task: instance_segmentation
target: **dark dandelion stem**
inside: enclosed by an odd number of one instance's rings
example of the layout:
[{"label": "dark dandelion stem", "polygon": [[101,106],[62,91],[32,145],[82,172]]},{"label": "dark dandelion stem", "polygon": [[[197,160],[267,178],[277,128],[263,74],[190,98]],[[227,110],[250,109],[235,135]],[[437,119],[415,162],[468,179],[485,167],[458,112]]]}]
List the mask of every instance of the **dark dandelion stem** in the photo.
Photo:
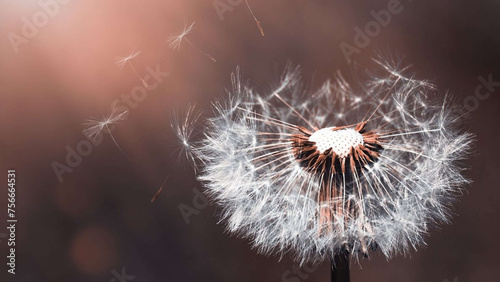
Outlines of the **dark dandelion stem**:
[{"label": "dark dandelion stem", "polygon": [[349,282],[350,280],[350,268],[349,255],[347,252],[343,252],[339,254],[336,254],[332,260],[331,261],[331,282]]}]

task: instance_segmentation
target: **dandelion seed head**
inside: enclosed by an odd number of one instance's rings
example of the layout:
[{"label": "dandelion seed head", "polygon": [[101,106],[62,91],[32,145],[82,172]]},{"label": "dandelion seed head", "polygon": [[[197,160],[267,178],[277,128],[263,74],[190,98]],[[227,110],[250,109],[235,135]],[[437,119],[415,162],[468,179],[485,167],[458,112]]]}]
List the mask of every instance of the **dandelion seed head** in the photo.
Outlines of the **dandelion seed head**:
[{"label": "dandelion seed head", "polygon": [[[460,174],[464,169],[459,162],[467,157],[473,141],[473,135],[460,131],[457,116],[448,98],[440,101],[433,85],[406,74],[407,70],[380,61],[383,71],[354,88],[339,73],[335,81],[328,81],[312,93],[305,92],[301,85],[297,68],[287,67],[278,86],[267,93],[258,93],[242,82],[238,70],[233,77],[233,87],[226,99],[214,103],[214,111],[202,129],[204,138],[199,142],[189,143],[192,154],[187,157],[198,160],[199,179],[207,187],[207,193],[223,208],[222,219],[230,232],[251,240],[253,246],[263,253],[283,255],[291,252],[299,262],[317,262],[346,250],[355,255],[367,255],[377,248],[388,258],[421,245],[431,225],[449,221],[451,203],[469,181]],[[187,142],[190,132],[179,126],[179,139]]]}]

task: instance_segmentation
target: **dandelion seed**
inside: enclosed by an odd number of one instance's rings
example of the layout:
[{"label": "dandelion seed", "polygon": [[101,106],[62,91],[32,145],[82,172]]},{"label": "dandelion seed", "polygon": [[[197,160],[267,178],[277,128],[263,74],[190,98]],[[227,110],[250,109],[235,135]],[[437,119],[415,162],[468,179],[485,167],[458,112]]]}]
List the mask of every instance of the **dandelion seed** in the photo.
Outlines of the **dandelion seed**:
[{"label": "dandelion seed", "polygon": [[163,190],[163,186],[161,186],[157,191],[153,197],[152,197],[151,202],[152,204],[155,200],[156,202],[156,200],[162,191]]},{"label": "dandelion seed", "polygon": [[257,19],[252,10],[248,2],[246,1],[248,0],[245,0],[245,2],[254,20],[255,21],[258,28],[262,36],[264,36],[264,32],[262,26],[261,27],[261,22]]},{"label": "dandelion seed", "polygon": [[195,23],[194,21],[192,24],[188,26],[186,25],[181,33],[177,35],[173,35],[168,38],[169,45],[172,49],[177,50],[179,50],[181,46],[181,44],[184,38],[185,37],[191,32]]},{"label": "dandelion seed", "polygon": [[179,50],[181,46],[182,41],[186,41],[188,44],[201,53],[206,56],[214,62],[216,62],[216,59],[199,48],[194,45],[187,37],[192,30],[195,23],[194,21],[190,26],[185,25],[185,26],[181,33],[180,33],[176,35],[169,36],[167,40],[169,44],[169,48],[170,47],[175,50]]},{"label": "dandelion seed", "polygon": [[177,144],[178,150],[177,162],[180,163],[184,157],[195,170],[196,170],[195,148],[197,143],[193,140],[196,136],[196,130],[198,121],[201,115],[201,112],[197,112],[194,105],[190,105],[184,115],[180,115],[179,113],[173,113],[172,118],[171,127],[179,143]]},{"label": "dandelion seed", "polygon": [[[203,182],[209,193],[223,208],[222,217],[229,231],[250,240],[261,253],[282,255],[292,252],[299,262],[318,262],[327,258],[336,259],[346,253],[366,256],[377,248],[388,258],[422,244],[431,224],[449,221],[449,206],[468,181],[461,174],[463,167],[458,162],[467,157],[474,137],[458,129],[457,116],[447,98],[439,101],[432,85],[414,78],[388,64],[380,63],[385,70],[384,74],[371,77],[357,88],[352,88],[340,75],[335,82],[328,81],[313,94],[305,94],[298,81],[299,73],[290,67],[283,76],[280,86],[269,94],[259,94],[242,83],[238,73],[233,76],[233,88],[228,99],[214,104],[214,112],[202,130],[205,137],[191,149],[199,163],[199,180]],[[186,128],[180,127],[179,132],[186,132]],[[183,139],[187,134],[179,134]]]},{"label": "dandelion seed", "polygon": [[115,59],[115,63],[119,69],[122,69],[128,62],[128,64],[131,68],[135,74],[141,81],[146,88],[148,87],[148,86],[145,80],[140,76],[131,62],[131,60],[132,60],[138,56],[141,52],[142,51],[136,51],[138,52],[132,51],[129,56],[123,57],[116,57]]},{"label": "dandelion seed", "polygon": [[101,134],[104,129],[106,129],[115,144],[120,151],[125,154],[125,153],[122,149],[118,144],[112,133],[111,134],[110,126],[118,123],[126,118],[127,110],[121,112],[120,113],[116,107],[113,107],[111,112],[109,116],[104,116],[99,119],[93,118],[88,120],[84,122],[85,129],[83,131],[84,135],[95,140],[99,134]]},{"label": "dandelion seed", "polygon": [[167,180],[168,180],[168,176],[167,176],[160,187],[152,198],[151,201],[151,203],[155,202],[161,193]]}]

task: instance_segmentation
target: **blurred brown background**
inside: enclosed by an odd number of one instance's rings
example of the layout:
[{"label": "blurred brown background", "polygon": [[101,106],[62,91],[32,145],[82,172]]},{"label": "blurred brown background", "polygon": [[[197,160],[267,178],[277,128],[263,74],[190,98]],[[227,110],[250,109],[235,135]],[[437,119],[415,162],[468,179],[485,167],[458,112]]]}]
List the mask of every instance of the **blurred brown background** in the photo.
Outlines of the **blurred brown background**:
[{"label": "blurred brown background", "polygon": [[[355,26],[362,29],[375,18],[370,11],[388,10],[389,1],[351,1],[257,0],[249,2],[267,34],[261,36],[244,2],[235,0],[201,1],[121,0],[99,1],[0,1],[0,162],[5,184],[7,168],[17,169],[17,273],[14,279],[6,274],[7,240],[0,238],[0,281],[120,281],[116,276],[123,271],[134,281],[329,281],[329,263],[322,263],[316,271],[301,270],[302,274],[292,274],[294,264],[289,258],[265,257],[250,249],[247,241],[228,236],[217,218],[218,209],[212,205],[203,209],[186,224],[178,207],[182,203],[193,207],[193,188],[202,190],[191,171],[177,166],[169,123],[171,109],[194,103],[204,108],[230,84],[230,73],[238,66],[256,88],[266,90],[275,83],[288,60],[302,66],[304,80],[315,86],[339,70],[352,79],[354,66],[365,66],[376,53],[399,55],[422,78],[429,78],[444,93],[450,91],[460,103],[471,100],[482,77],[500,81],[500,1],[476,1],[431,0],[399,2],[400,12],[392,15],[390,20],[349,63],[339,47],[344,42],[354,46]],[[388,261],[379,254],[352,266],[352,281],[500,281],[499,233],[500,193],[497,177],[500,173],[498,124],[500,87],[494,86],[488,99],[479,100],[465,128],[477,134],[477,154],[471,160],[468,175],[475,182],[457,204],[453,223],[431,231],[425,246],[405,257],[400,256]],[[125,56],[134,50],[143,52],[131,62],[142,77],[147,74],[146,67],[157,67],[171,74],[155,89],[147,92],[146,96],[115,129],[113,134],[130,159],[118,150],[108,135],[60,182],[51,166],[54,161],[65,163],[67,145],[74,149],[84,139],[82,122],[90,117],[109,114],[111,103],[142,84],[128,65],[119,70],[114,63],[115,56]],[[170,50],[166,38],[195,20],[195,29],[188,37],[191,42],[217,59],[215,63],[184,43],[180,51]],[[6,233],[7,190],[0,191],[0,233]],[[168,174],[170,179],[155,203],[149,201]],[[35,31],[25,27],[24,19],[38,23]],[[228,9],[220,17],[215,6]]]}]

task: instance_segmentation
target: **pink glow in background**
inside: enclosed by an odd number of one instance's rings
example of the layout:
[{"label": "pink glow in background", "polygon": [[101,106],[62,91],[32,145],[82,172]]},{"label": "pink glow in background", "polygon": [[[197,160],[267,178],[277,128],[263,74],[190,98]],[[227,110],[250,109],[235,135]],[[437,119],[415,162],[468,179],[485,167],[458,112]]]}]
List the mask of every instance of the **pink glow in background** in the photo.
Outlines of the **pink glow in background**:
[{"label": "pink glow in background", "polygon": [[[184,109],[189,102],[204,109],[230,85],[230,74],[238,66],[256,89],[271,89],[288,61],[302,66],[304,80],[313,88],[340,69],[348,79],[354,79],[354,69],[363,69],[377,53],[399,55],[422,79],[430,79],[444,93],[449,91],[461,105],[475,91],[480,75],[500,82],[500,4],[496,1],[401,1],[402,11],[392,17],[349,64],[339,46],[343,42],[353,45],[356,27],[364,28],[374,18],[369,12],[387,9],[387,1],[307,1],[301,0],[249,1],[265,32],[265,37],[261,36],[244,2],[224,13],[221,21],[212,1],[151,0],[67,1],[16,51],[9,37],[12,32],[22,36],[23,18],[33,21],[33,16],[43,10],[37,1],[0,1],[0,173],[15,167],[17,174],[17,273],[14,278],[6,274],[7,242],[0,238],[0,281],[110,281],[123,268],[138,281],[286,281],[283,277],[294,277],[300,281],[329,281],[329,263],[323,263],[312,273],[285,275],[294,265],[290,258],[265,257],[250,249],[247,241],[228,235],[218,220],[219,209],[213,205],[202,210],[186,224],[178,208],[180,203],[192,204],[193,188],[202,189],[189,169],[180,167],[176,161],[174,138],[169,128],[172,109]],[[464,127],[477,134],[477,154],[471,159],[469,175],[475,182],[456,205],[453,223],[431,231],[425,246],[405,257],[400,256],[388,261],[379,254],[352,265],[352,281],[454,281],[499,281],[498,217],[500,213],[498,179],[500,173],[498,120],[500,86],[487,100],[481,101]],[[107,135],[78,166],[59,181],[51,165],[54,161],[65,163],[67,145],[73,148],[84,138],[82,122],[92,117],[109,114],[113,101],[131,93],[141,82],[128,65],[119,70],[114,57],[127,55],[135,50],[142,52],[131,62],[141,76],[148,74],[147,68],[159,68],[170,75],[130,111],[127,119],[117,125],[113,133],[126,155],[119,151]],[[196,22],[194,30],[188,37],[193,44],[217,59],[215,63],[184,42],[179,52],[169,48],[167,38],[192,22]],[[0,192],[0,233],[5,233],[7,190]],[[170,178],[155,203],[149,201],[168,174]]]}]

